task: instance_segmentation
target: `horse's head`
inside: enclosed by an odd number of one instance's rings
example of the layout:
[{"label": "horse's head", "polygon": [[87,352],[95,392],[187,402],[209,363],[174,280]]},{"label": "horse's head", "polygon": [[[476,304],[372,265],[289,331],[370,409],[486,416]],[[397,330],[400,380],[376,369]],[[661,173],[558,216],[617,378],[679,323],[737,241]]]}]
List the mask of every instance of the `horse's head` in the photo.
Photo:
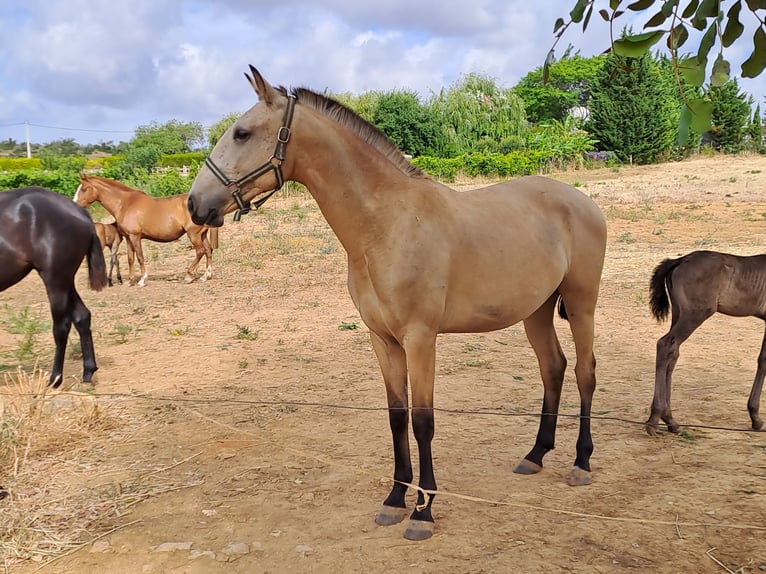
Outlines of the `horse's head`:
[{"label": "horse's head", "polygon": [[98,199],[97,195],[97,191],[92,179],[88,176],[84,174],[80,174],[80,183],[74,195],[73,200],[79,205],[86,208]]},{"label": "horse's head", "polygon": [[188,200],[188,208],[195,223],[216,226],[222,225],[224,215],[235,210],[246,213],[251,202],[260,195],[279,188],[289,176],[290,171],[285,160],[285,153],[290,136],[290,128],[295,100],[282,89],[275,89],[265,81],[256,69],[250,65],[250,74],[245,75],[258,96],[259,102],[242,115],[224,134],[214,147],[192,185]]}]

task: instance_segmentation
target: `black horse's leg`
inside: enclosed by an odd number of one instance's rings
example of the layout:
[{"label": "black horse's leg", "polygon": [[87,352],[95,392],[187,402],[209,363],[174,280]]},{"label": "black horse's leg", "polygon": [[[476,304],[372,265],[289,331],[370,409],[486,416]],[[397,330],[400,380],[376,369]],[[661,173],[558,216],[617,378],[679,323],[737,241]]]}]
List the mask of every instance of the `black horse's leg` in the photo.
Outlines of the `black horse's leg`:
[{"label": "black horse's leg", "polygon": [[409,333],[403,343],[405,351],[407,368],[412,389],[412,420],[413,432],[418,446],[419,464],[419,487],[416,506],[410,517],[410,521],[404,535],[408,540],[423,540],[433,535],[434,524],[431,508],[437,487],[434,474],[432,458],[432,441],[434,434],[433,392],[434,388],[436,334],[429,332],[417,333]]},{"label": "black horse's leg", "polygon": [[660,418],[666,423],[670,432],[677,432],[679,427],[672,415],[670,399],[672,383],[672,374],[680,355],[680,345],[708,318],[713,315],[713,311],[700,310],[699,312],[674,308],[670,331],[657,341],[656,352],[655,389],[649,418],[644,425],[648,434],[655,435]]},{"label": "black horse's leg", "polygon": [[405,495],[407,491],[407,484],[412,483],[413,475],[408,437],[409,423],[406,362],[404,351],[399,343],[389,338],[384,338],[370,332],[371,339],[385,382],[389,411],[389,421],[393,440],[394,462],[394,484],[375,519],[376,523],[382,525],[391,525],[401,522],[406,515]]},{"label": "black horse's leg", "polygon": [[544,394],[541,419],[535,444],[531,450],[514,469],[515,474],[534,474],[542,469],[544,455],[554,448],[557,419],[565,369],[567,365],[566,359],[561,349],[553,323],[553,313],[557,299],[557,294],[552,297],[539,309],[524,321],[527,337],[537,356],[544,388]]},{"label": "black horse's leg", "polygon": [[766,374],[766,331],[764,337],[758,358],[758,365],[756,374],[747,405],[752,424],[753,430],[762,430],[765,424],[759,415],[759,408],[760,398],[762,390],[764,378]]},{"label": "black horse's leg", "polygon": [[92,335],[91,326],[91,314],[89,310],[82,301],[78,293],[73,289],[70,294],[70,299],[72,312],[71,313],[74,325],[80,337],[83,357],[83,383],[91,383],[93,375],[98,369],[96,362]]},{"label": "black horse's leg", "polygon": [[53,323],[53,334],[55,345],[54,358],[49,383],[55,388],[59,387],[63,380],[63,366],[68,338],[72,321],[70,311],[69,289],[53,279],[47,278],[42,274],[50,304]]}]

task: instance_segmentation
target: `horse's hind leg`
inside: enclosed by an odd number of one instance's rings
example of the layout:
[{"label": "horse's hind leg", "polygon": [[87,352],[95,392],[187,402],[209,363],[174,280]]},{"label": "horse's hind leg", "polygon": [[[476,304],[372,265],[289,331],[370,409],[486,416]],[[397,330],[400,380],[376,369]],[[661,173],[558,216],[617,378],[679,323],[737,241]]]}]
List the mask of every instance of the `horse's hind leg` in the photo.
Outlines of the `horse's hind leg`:
[{"label": "horse's hind leg", "polygon": [[204,281],[212,277],[212,256],[213,250],[212,245],[209,238],[209,233],[207,229],[203,233],[202,240],[203,238],[203,244],[206,261],[206,268],[203,274],[199,280]]},{"label": "horse's hind leg", "polygon": [[534,447],[514,469],[515,474],[534,474],[542,469],[544,455],[554,448],[558,412],[565,369],[567,363],[553,325],[553,313],[558,296],[555,294],[533,314],[524,321],[527,337],[537,356],[544,388],[544,394],[541,420]]},{"label": "horse's hind leg", "polygon": [[76,290],[73,289],[70,293],[70,304],[72,321],[80,337],[83,360],[83,383],[91,383],[93,375],[98,369],[96,362],[91,327],[91,314],[88,308],[84,304]]},{"label": "horse's hind leg", "polygon": [[680,345],[708,318],[714,313],[709,310],[690,310],[686,312],[674,307],[673,316],[669,332],[658,340],[656,347],[655,389],[649,418],[644,425],[648,434],[655,436],[660,418],[666,423],[670,432],[677,432],[679,427],[672,415],[670,403],[673,371],[680,355]]},{"label": "horse's hind leg", "polygon": [[[196,254],[195,258],[191,265],[187,268],[185,278],[185,283],[191,283],[194,278],[192,275],[203,256],[207,255],[209,248],[205,246],[203,234],[197,234],[193,235],[189,234],[188,236],[191,242]],[[202,281],[208,278],[203,276]],[[209,266],[209,259],[208,261],[208,268]]]},{"label": "horse's hind leg", "polygon": [[766,331],[764,337],[758,359],[758,365],[756,374],[747,405],[752,424],[753,430],[762,430],[765,424],[759,415],[759,406],[763,383],[766,372]]},{"label": "horse's hind leg", "polygon": [[401,522],[407,514],[405,500],[407,485],[412,482],[413,474],[408,436],[409,422],[406,357],[403,349],[396,340],[383,338],[370,331],[371,341],[382,372],[386,390],[389,412],[389,422],[393,440],[394,460],[394,484],[375,519],[376,524],[387,526]]},{"label": "horse's hind leg", "polygon": [[63,380],[63,366],[68,338],[72,322],[70,311],[69,287],[62,287],[60,283],[56,283],[42,274],[50,304],[53,325],[52,329],[55,346],[54,360],[48,384],[56,388],[60,386]]}]

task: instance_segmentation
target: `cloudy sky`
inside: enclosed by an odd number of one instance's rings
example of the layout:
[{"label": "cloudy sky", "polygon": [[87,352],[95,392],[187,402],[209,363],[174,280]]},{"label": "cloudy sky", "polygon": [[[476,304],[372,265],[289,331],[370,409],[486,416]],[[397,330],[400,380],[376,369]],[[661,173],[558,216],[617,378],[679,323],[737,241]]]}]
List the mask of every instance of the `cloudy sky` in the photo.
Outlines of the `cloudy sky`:
[{"label": "cloudy sky", "polygon": [[[79,142],[129,141],[136,126],[171,120],[196,121],[208,126],[230,112],[244,112],[256,99],[243,75],[251,63],[273,84],[359,94],[371,90],[413,89],[424,98],[459,79],[462,74],[476,72],[492,76],[502,87],[512,87],[528,72],[541,65],[553,43],[553,23],[571,9],[574,0],[272,0],[3,0],[0,4],[0,139],[26,140],[24,123],[28,121],[32,141],[40,143],[71,137]],[[572,26],[558,47],[558,55],[570,42],[585,56],[595,55],[608,46],[606,25],[595,15],[586,35]],[[741,88],[763,103],[766,79],[742,81]],[[743,58],[737,52],[728,52],[736,74]]]}]

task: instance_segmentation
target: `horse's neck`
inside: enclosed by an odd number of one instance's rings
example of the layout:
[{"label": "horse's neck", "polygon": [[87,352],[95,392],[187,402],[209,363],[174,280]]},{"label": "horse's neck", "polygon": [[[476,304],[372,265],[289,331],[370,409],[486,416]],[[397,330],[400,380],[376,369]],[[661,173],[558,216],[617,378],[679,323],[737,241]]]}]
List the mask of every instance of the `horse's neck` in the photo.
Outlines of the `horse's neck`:
[{"label": "horse's neck", "polygon": [[117,218],[122,211],[127,202],[127,198],[130,193],[130,191],[122,189],[116,186],[110,186],[107,184],[98,184],[98,200],[107,211]]},{"label": "horse's neck", "polygon": [[[348,251],[360,238],[359,233],[375,236],[379,233],[378,227],[387,226],[389,220],[397,215],[396,209],[412,182],[410,178],[376,149],[335,126],[328,131],[327,126],[308,126],[306,132],[308,145],[297,160],[293,178],[307,188],[314,198],[328,223]],[[363,227],[358,224],[365,221]]]}]

